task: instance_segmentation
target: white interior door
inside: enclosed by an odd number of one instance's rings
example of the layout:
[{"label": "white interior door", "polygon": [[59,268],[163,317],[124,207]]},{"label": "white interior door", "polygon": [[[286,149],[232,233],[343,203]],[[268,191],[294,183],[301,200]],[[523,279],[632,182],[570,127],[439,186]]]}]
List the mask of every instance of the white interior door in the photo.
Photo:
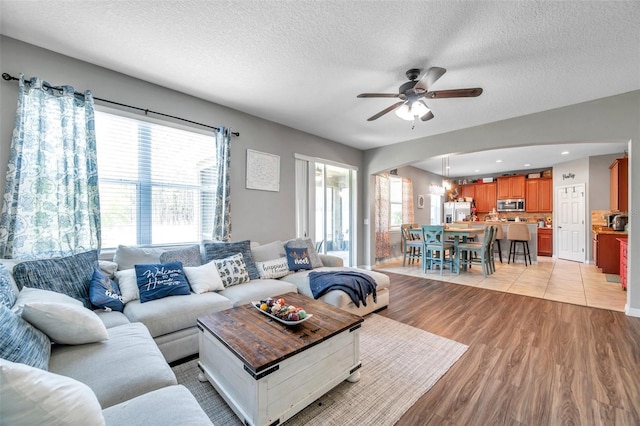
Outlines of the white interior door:
[{"label": "white interior door", "polygon": [[586,251],[585,211],[585,184],[577,184],[579,185],[556,187],[556,194],[555,207],[556,213],[556,238],[559,258],[574,261],[585,262]]}]

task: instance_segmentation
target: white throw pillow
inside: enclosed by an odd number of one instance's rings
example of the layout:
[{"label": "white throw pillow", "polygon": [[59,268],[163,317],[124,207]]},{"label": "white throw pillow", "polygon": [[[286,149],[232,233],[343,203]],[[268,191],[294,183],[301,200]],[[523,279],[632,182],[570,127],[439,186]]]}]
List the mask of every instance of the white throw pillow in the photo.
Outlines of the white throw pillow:
[{"label": "white throw pillow", "polygon": [[73,305],[82,307],[84,306],[82,302],[67,295],[62,293],[46,290],[31,288],[27,287],[23,287],[19,293],[15,303],[12,309],[17,315],[21,315],[23,309],[26,304],[43,302],[50,303],[48,302]]},{"label": "white throw pillow", "polygon": [[292,273],[294,273],[294,271],[289,270],[288,262],[286,257],[282,257],[280,258],[262,262],[256,262],[256,266],[260,275],[260,278],[265,279],[275,279],[283,277]]},{"label": "white throw pillow", "polygon": [[0,409],[2,424],[13,425],[35,425],[39,424],[56,425],[105,425],[101,406],[92,390],[86,385],[74,379],[23,364],[0,359]]},{"label": "white throw pillow", "polygon": [[24,305],[22,312],[22,318],[47,335],[52,341],[62,344],[74,345],[98,342],[109,338],[107,330],[101,319],[92,311],[82,306],[62,303],[44,302],[32,302]]},{"label": "white throw pillow", "polygon": [[126,304],[130,301],[139,299],[139,290],[137,282],[137,277],[135,269],[126,269],[128,270],[120,271],[116,272],[116,278],[122,297],[122,303]]},{"label": "white throw pillow", "polygon": [[224,290],[224,286],[216,266],[214,262],[210,262],[197,267],[184,267],[183,269],[191,288],[193,292],[199,294],[207,292],[218,291]]}]

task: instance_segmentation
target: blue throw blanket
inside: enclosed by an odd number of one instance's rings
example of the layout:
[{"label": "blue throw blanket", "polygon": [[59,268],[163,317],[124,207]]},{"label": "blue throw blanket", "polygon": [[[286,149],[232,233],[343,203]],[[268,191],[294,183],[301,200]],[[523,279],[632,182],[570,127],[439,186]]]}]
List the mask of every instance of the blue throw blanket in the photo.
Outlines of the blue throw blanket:
[{"label": "blue throw blanket", "polygon": [[376,287],[376,283],[369,275],[359,272],[346,270],[347,271],[311,272],[309,276],[310,287],[315,300],[328,292],[334,290],[341,290],[348,294],[355,305],[359,307],[361,302],[366,307],[366,299],[369,294],[373,295],[374,303],[377,303]]}]

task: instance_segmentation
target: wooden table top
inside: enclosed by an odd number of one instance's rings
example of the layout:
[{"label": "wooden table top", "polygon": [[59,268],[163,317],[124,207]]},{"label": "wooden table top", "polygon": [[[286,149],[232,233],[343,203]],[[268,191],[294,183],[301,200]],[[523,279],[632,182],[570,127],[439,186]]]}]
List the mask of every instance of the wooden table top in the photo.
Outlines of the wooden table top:
[{"label": "wooden table top", "polygon": [[335,335],[347,330],[358,328],[364,320],[358,316],[299,294],[287,293],[273,298],[284,298],[286,304],[302,308],[313,317],[298,325],[290,326],[281,323],[267,316],[249,304],[217,312],[198,318],[198,327],[202,330],[210,333],[215,337],[242,361],[247,369],[256,374],[273,366],[292,356],[324,341]]}]

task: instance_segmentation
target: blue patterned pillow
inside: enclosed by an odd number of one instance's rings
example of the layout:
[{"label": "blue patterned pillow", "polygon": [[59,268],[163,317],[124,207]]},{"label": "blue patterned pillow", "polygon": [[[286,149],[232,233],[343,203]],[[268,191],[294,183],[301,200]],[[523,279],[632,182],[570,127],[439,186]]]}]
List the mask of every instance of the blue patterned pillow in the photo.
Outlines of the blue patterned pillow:
[{"label": "blue patterned pillow", "polygon": [[243,240],[245,241],[229,242],[208,242],[204,243],[205,257],[207,263],[214,260],[224,259],[236,254],[241,253],[249,275],[250,279],[259,279],[260,277],[258,270],[253,259],[249,240]]},{"label": "blue patterned pillow", "polygon": [[250,279],[245,262],[244,262],[242,253],[238,253],[234,255],[224,259],[213,260],[225,288],[234,285],[250,281]]},{"label": "blue patterned pillow", "polygon": [[10,274],[4,264],[0,263],[0,304],[2,304],[8,308],[12,308],[16,300],[16,296],[13,291],[13,286],[11,282]]},{"label": "blue patterned pillow", "polygon": [[161,263],[172,262],[178,261],[182,263],[183,267],[196,267],[202,265],[202,258],[199,245],[195,245],[185,248],[177,249],[166,251],[162,253],[159,259]]},{"label": "blue patterned pillow", "polygon": [[90,309],[91,305],[89,294],[89,284],[93,275],[94,268],[98,265],[98,258],[96,249],[88,252],[62,258],[37,260],[18,263],[14,268],[13,275],[19,290],[23,287],[37,288],[66,294],[83,302],[84,306]]},{"label": "blue patterned pillow", "polygon": [[181,262],[170,262],[160,264],[149,264],[135,265],[137,281],[140,297],[140,303],[175,295],[190,295],[190,288],[184,273]]},{"label": "blue patterned pillow", "polygon": [[95,268],[90,284],[90,300],[94,306],[107,310],[119,311],[122,312],[124,307],[120,290],[116,283],[104,274],[103,274],[99,268]]},{"label": "blue patterned pillow", "polygon": [[48,337],[44,333],[32,326],[26,321],[7,308],[4,304],[0,304],[0,358],[15,362],[21,363],[45,370],[48,370],[51,348],[51,343]]},{"label": "blue patterned pillow", "polygon": [[288,265],[290,271],[295,271],[303,269],[309,270],[313,268],[311,262],[307,248],[294,248],[286,247],[285,249],[287,257]]}]

